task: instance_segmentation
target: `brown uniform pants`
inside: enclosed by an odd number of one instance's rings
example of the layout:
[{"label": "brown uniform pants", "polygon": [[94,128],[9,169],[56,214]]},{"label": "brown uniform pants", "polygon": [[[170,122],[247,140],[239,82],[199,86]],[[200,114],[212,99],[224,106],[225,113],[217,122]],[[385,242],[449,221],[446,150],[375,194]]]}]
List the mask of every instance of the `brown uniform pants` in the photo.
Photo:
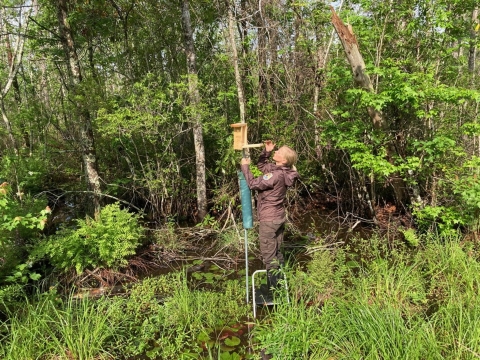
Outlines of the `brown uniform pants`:
[{"label": "brown uniform pants", "polygon": [[284,229],[284,221],[259,222],[259,238],[261,255],[267,271],[273,269],[277,269],[284,263],[284,259],[280,249],[283,241]]}]

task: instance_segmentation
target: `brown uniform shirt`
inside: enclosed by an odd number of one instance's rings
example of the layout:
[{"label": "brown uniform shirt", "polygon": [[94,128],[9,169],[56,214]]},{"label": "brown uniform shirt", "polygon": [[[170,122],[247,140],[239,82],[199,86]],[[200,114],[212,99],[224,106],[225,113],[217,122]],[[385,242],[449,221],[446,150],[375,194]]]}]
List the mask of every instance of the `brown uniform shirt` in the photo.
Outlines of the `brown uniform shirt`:
[{"label": "brown uniform shirt", "polygon": [[246,179],[248,185],[251,190],[258,190],[258,195],[257,208],[259,221],[285,221],[285,215],[284,201],[286,193],[288,187],[292,186],[299,175],[296,170],[286,166],[280,166],[267,162],[271,152],[263,150],[259,158],[257,165],[264,175],[254,178],[247,164],[242,165],[241,169]]}]

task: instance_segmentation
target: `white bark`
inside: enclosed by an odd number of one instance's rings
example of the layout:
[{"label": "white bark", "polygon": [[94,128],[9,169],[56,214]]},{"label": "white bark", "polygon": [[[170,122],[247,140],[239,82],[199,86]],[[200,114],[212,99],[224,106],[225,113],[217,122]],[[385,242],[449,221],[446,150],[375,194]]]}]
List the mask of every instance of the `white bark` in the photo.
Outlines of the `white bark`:
[{"label": "white bark", "polygon": [[[206,216],[207,212],[206,179],[205,158],[205,154],[203,136],[203,130],[201,120],[201,116],[199,111],[193,111],[192,115],[194,142],[196,158],[196,177],[198,218],[201,220]],[[185,50],[187,61],[190,102],[193,109],[197,108],[200,104],[200,96],[198,88],[198,76],[196,66],[196,55],[194,45],[193,34],[190,15],[189,4],[189,0],[183,0],[182,9],[182,20],[184,36]]]},{"label": "white bark", "polygon": [[477,32],[475,28],[474,30],[474,27],[477,23],[478,12],[479,12],[478,8],[475,8],[472,13],[472,28],[470,31],[470,46],[469,50],[468,67],[470,74],[471,72],[474,77],[475,73],[476,53]]},{"label": "white bark", "polygon": [[235,29],[235,21],[233,13],[230,4],[227,4],[228,10],[228,20],[229,38],[232,52],[234,69],[235,71],[235,76],[238,98],[240,113],[240,122],[245,124],[246,114],[246,109],[244,93],[243,88],[243,83],[239,67],[238,54],[236,45],[234,27]]},{"label": "white bark", "polygon": [[[24,28],[22,26],[22,14],[19,18],[18,23],[18,35],[15,49],[13,52],[10,47],[10,41],[8,38],[8,32],[5,21],[2,21],[2,31],[6,37],[6,42],[9,53],[8,56],[10,57],[8,67],[8,74],[7,79],[4,85],[0,84],[0,104],[2,116],[12,147],[17,156],[19,153],[18,146],[14,136],[12,126],[7,114],[4,103],[4,100],[14,82],[22,61],[25,38],[21,33],[21,31],[26,31],[28,27],[29,22],[28,20],[33,8],[37,4],[34,2],[33,6],[29,8],[29,9],[25,15],[26,20]],[[1,16],[5,19],[5,10],[3,7]]]},{"label": "white bark", "polygon": [[74,99],[78,86],[82,81],[82,76],[80,63],[78,58],[71,28],[68,22],[67,0],[57,0],[57,16],[59,24],[62,41],[68,63],[70,94],[70,98],[76,105],[79,119],[81,123],[80,139],[82,151],[82,157],[87,184],[88,188],[93,194],[94,212],[96,216],[99,213],[100,207],[101,187],[97,167],[95,145],[90,115],[83,105]]}]

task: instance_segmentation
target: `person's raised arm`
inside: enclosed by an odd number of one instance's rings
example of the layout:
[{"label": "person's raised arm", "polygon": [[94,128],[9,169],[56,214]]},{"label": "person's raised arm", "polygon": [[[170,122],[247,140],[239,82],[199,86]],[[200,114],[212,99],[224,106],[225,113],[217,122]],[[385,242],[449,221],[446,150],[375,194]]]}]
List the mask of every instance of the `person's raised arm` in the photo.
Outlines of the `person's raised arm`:
[{"label": "person's raised arm", "polygon": [[275,148],[275,144],[270,140],[266,140],[265,142],[264,140],[265,147],[261,154],[260,155],[257,164],[257,168],[264,173],[268,173],[268,172],[272,171],[272,167],[273,165],[268,162],[271,152]]},{"label": "person's raised arm", "polygon": [[271,140],[267,140],[265,141],[264,142],[265,146],[265,150],[268,152],[270,152],[274,149],[275,145]]}]

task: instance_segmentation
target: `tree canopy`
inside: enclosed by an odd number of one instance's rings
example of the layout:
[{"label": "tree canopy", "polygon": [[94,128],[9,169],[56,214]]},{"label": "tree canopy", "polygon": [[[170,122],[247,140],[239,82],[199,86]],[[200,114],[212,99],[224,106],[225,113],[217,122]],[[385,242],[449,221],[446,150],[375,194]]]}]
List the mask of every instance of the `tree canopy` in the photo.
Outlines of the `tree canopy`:
[{"label": "tree canopy", "polygon": [[[380,209],[390,204],[399,212],[412,215],[416,226],[428,228],[433,224],[448,229],[459,225],[474,226],[480,210],[480,184],[477,177],[480,152],[478,50],[480,22],[477,1],[413,0],[391,1],[365,0],[335,2],[334,8],[363,59],[362,76],[368,76],[369,88],[359,84],[333,24],[330,3],[320,1],[238,0],[214,1],[58,0],[8,1],[1,4],[1,53],[0,81],[2,120],[0,131],[0,178],[10,184],[19,201],[23,195],[76,193],[78,202],[88,205],[90,197],[102,204],[117,200],[146,211],[158,222],[171,217],[200,220],[206,215],[197,199],[201,185],[206,189],[206,213],[226,208],[237,195],[236,168],[240,154],[233,151],[230,125],[246,118],[251,143],[261,142],[266,133],[279,144],[289,144],[299,152],[302,181],[294,196],[334,196],[342,213],[375,220]],[[189,11],[191,42],[186,38],[185,3]],[[198,176],[198,162],[205,162],[205,177]],[[372,118],[372,114],[381,115],[381,127]],[[192,73],[192,50],[196,59]],[[238,93],[244,96],[239,106]]]}]

